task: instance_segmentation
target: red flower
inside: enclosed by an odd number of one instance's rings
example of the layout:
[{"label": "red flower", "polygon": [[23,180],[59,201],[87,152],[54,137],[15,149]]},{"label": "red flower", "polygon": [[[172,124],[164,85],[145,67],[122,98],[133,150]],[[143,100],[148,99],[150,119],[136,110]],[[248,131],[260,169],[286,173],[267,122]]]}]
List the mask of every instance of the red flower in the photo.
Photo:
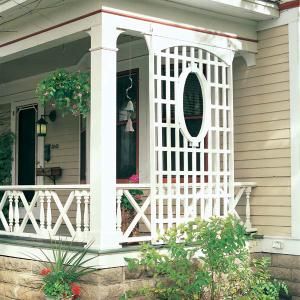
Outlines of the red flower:
[{"label": "red flower", "polygon": [[139,176],[137,174],[133,174],[129,179],[129,182],[132,183],[139,183]]},{"label": "red flower", "polygon": [[139,194],[137,195],[135,195],[135,199],[138,201],[142,200],[143,195]]},{"label": "red flower", "polygon": [[45,276],[47,276],[50,272],[51,274],[51,269],[47,268],[45,268],[40,271],[40,275]]},{"label": "red flower", "polygon": [[70,286],[71,286],[72,294],[75,296],[79,296],[81,291],[80,288],[80,286],[75,283],[71,283]]}]

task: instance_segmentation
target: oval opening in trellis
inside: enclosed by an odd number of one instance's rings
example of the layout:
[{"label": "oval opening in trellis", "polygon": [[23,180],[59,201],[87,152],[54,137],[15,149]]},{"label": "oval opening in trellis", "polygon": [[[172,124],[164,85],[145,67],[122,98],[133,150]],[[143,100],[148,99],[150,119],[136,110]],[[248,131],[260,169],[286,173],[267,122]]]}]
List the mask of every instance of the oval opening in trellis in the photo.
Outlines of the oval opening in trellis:
[{"label": "oval opening in trellis", "polygon": [[183,95],[183,109],[185,124],[188,131],[191,137],[196,137],[198,136],[202,126],[203,112],[203,95],[201,85],[196,73],[192,72],[187,76],[185,83]]}]

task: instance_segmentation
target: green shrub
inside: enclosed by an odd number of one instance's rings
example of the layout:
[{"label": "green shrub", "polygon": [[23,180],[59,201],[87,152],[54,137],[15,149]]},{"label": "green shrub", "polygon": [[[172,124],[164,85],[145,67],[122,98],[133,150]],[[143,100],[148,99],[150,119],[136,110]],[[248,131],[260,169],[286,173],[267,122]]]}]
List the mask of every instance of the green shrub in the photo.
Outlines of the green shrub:
[{"label": "green shrub", "polygon": [[10,132],[7,132],[0,134],[0,185],[7,185],[11,184],[11,174],[13,158],[13,152],[14,134]]},{"label": "green shrub", "polygon": [[[0,185],[10,185],[12,180],[11,176],[13,157],[13,146],[15,138],[14,134],[11,132],[6,132],[1,134],[0,135]],[[8,209],[9,205],[7,201],[3,207],[2,211],[5,217],[9,216],[8,215]],[[0,200],[2,199],[4,192],[0,190]],[[0,222],[1,224],[0,226],[2,226],[2,222]]]},{"label": "green shrub", "polygon": [[251,260],[247,245],[249,238],[246,234],[244,226],[235,218],[231,216],[225,218],[218,218],[214,217],[207,221],[196,220],[170,230],[162,238],[166,246],[166,251],[161,251],[150,245],[146,244],[142,246],[140,259],[127,259],[129,270],[134,270],[138,268],[142,268],[153,276],[156,283],[154,287],[145,288],[135,292],[129,291],[124,295],[123,299],[129,298],[137,294],[146,295],[151,299],[164,299],[169,300],[190,299],[255,299],[266,300],[279,299],[280,290],[287,292],[286,285],[281,282],[271,279],[268,269],[269,263],[266,259],[256,260]]}]

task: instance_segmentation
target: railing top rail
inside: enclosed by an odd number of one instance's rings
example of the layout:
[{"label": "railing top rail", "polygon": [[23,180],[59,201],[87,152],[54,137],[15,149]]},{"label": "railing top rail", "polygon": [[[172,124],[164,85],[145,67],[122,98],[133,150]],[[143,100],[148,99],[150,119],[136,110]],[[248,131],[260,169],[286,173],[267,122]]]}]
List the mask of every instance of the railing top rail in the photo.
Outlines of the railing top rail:
[{"label": "railing top rail", "polygon": [[76,184],[74,185],[12,185],[0,186],[0,191],[37,191],[42,190],[40,191],[47,190],[86,190],[90,189],[90,185],[89,184],[85,184],[79,185],[81,184]]},{"label": "railing top rail", "polygon": [[257,183],[255,182],[235,182],[234,185],[236,187],[256,187],[257,185]]},{"label": "railing top rail", "polygon": [[123,184],[117,184],[116,187],[118,189],[130,189],[128,190],[137,189],[150,189],[151,185],[146,183],[147,184],[143,183],[136,183],[138,184],[132,183],[123,183],[125,184],[121,183]]}]

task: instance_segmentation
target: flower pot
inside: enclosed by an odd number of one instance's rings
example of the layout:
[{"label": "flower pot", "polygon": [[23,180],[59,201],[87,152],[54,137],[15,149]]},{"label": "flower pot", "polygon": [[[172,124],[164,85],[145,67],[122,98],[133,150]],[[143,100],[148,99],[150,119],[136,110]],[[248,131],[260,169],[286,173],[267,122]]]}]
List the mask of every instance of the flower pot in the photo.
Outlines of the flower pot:
[{"label": "flower pot", "polygon": [[[135,216],[135,211],[131,211],[123,209],[121,210],[122,218],[122,225],[121,229],[123,233],[125,232],[130,225],[133,220]],[[139,224],[137,224],[130,235],[131,236],[138,236],[139,232]]]}]

